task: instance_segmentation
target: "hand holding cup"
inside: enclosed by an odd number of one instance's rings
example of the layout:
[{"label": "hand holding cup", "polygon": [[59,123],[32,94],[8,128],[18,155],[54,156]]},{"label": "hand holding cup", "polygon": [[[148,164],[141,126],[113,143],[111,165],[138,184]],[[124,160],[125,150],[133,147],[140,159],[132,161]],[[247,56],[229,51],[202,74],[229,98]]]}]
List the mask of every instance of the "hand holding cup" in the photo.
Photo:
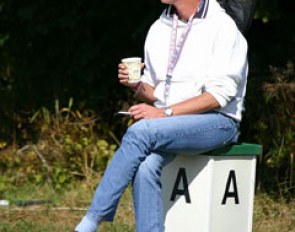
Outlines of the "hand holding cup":
[{"label": "hand holding cup", "polygon": [[140,81],[141,74],[141,70],[144,66],[143,62],[142,64],[141,62],[141,58],[137,57],[130,57],[132,58],[127,58],[120,60],[123,62],[118,65],[118,76],[120,83],[129,87],[133,87],[137,85]]}]

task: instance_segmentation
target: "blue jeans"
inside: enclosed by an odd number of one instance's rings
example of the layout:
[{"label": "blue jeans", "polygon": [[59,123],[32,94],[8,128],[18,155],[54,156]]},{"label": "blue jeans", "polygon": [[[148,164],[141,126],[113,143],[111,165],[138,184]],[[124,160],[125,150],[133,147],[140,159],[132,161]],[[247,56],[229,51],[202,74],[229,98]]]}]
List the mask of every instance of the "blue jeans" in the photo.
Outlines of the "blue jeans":
[{"label": "blue jeans", "polygon": [[96,191],[90,207],[85,217],[75,229],[80,232],[94,232],[101,221],[112,221],[116,211],[119,200],[128,184],[133,181],[133,189],[136,223],[136,231],[141,232],[163,232],[163,220],[161,186],[161,170],[163,166],[171,160],[178,154],[197,154],[221,147],[237,141],[238,133],[238,125],[234,120],[224,115],[217,112],[209,112],[211,113],[177,116],[155,119],[140,120],[131,126],[124,135],[121,146],[116,152],[112,160],[107,168],[101,181]]}]

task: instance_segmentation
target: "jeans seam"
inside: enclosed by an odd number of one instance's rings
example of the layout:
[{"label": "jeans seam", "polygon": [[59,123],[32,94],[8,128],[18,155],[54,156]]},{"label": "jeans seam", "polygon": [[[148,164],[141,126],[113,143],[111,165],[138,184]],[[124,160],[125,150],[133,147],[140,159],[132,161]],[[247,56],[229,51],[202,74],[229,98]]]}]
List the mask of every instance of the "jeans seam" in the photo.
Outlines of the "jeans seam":
[{"label": "jeans seam", "polygon": [[155,145],[158,140],[166,140],[171,139],[175,140],[176,139],[181,139],[189,137],[187,136],[192,136],[198,133],[204,133],[217,129],[229,129],[233,128],[228,124],[230,123],[226,123],[222,125],[219,124],[211,127],[206,128],[202,130],[195,129],[187,131],[188,132],[178,133],[162,134],[161,136],[157,136],[156,132],[155,135],[155,140],[150,142],[154,143]]}]

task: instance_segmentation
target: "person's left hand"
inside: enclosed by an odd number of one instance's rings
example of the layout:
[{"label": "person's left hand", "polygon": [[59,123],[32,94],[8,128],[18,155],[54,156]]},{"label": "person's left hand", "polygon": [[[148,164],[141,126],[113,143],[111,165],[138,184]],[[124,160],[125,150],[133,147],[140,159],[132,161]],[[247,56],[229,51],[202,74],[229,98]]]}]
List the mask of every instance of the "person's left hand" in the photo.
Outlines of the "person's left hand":
[{"label": "person's left hand", "polygon": [[143,103],[141,104],[135,105],[129,108],[129,110],[128,110],[134,118],[134,119],[138,120],[143,119],[148,119],[165,117],[165,115],[163,109],[154,107]]}]

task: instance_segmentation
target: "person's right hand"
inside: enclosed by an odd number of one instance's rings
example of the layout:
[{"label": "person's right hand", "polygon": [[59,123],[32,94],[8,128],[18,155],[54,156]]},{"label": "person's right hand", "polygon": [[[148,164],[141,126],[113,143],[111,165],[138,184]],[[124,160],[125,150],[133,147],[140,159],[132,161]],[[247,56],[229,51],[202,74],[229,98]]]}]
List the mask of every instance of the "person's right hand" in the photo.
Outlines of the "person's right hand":
[{"label": "person's right hand", "polygon": [[[138,87],[138,83],[131,83],[133,84],[128,83],[128,70],[127,66],[122,63],[121,62],[118,66],[118,75],[119,81],[121,84],[131,88],[135,88],[137,85]],[[144,63],[141,63],[141,70],[144,66]]]}]

